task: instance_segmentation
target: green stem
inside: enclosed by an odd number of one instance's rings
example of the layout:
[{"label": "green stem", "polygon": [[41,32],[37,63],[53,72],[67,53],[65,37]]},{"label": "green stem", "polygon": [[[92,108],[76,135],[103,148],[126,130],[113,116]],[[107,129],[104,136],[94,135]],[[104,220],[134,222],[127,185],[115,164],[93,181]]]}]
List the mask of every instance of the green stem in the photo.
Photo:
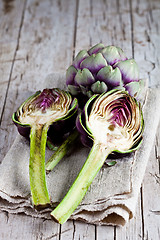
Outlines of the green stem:
[{"label": "green stem", "polygon": [[104,163],[106,158],[112,150],[106,149],[99,143],[94,143],[94,144],[91,150],[85,163],[75,181],[66,195],[59,205],[51,212],[51,216],[60,223],[63,224],[70,216],[80,203],[85,195],[87,191],[93,180]]},{"label": "green stem", "polygon": [[53,170],[53,169],[59,162],[67,153],[71,148],[73,144],[77,139],[79,135],[78,131],[75,129],[62,144],[54,153],[50,158],[46,164],[46,170],[49,171]]},{"label": "green stem", "polygon": [[30,161],[29,166],[30,184],[32,199],[32,201],[35,207],[46,207],[49,203],[50,205],[50,200],[48,192],[46,183],[45,162],[45,152],[47,136],[48,126],[47,124],[45,125],[37,125],[39,126],[34,125],[31,129],[30,140]]}]

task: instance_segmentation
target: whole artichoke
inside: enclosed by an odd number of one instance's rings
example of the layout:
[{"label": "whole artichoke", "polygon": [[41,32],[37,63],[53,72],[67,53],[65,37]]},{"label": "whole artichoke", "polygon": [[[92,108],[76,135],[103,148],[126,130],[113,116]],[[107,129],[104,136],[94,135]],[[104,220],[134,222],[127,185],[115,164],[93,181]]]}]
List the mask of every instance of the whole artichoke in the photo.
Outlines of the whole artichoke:
[{"label": "whole artichoke", "polygon": [[82,50],[78,53],[73,62],[71,66],[67,69],[66,76],[66,83],[71,94],[75,96],[81,96],[82,94],[90,98],[94,93],[99,94],[116,88],[117,89],[126,90],[130,95],[138,100],[141,96],[144,86],[144,80],[139,78],[139,71],[138,66],[134,59],[128,59],[122,49],[118,47],[114,46],[108,46],[104,47],[103,43],[99,43],[87,51],[86,50]]}]

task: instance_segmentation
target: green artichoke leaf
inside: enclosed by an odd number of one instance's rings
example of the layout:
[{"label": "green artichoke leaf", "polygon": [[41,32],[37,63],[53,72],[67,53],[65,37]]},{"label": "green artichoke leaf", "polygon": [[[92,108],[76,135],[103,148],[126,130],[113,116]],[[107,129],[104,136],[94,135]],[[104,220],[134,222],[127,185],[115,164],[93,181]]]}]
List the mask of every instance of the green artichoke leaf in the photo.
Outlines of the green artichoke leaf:
[{"label": "green artichoke leaf", "polygon": [[107,66],[107,62],[106,61],[101,53],[96,53],[98,54],[92,54],[94,55],[90,56],[82,61],[80,65],[81,70],[82,69],[85,68],[89,69],[92,73],[96,73],[103,67]]},{"label": "green artichoke leaf", "polygon": [[75,83],[79,84],[77,85],[87,86],[94,83],[95,81],[95,80],[91,72],[86,68],[85,68],[81,70],[78,70],[78,71],[75,77]]},{"label": "green artichoke leaf", "polygon": [[93,93],[100,94],[107,91],[108,89],[107,85],[106,84],[106,83],[98,81],[97,81],[91,85],[91,91],[92,89]]},{"label": "green artichoke leaf", "polygon": [[116,63],[117,62],[126,60],[127,58],[125,54],[121,48],[114,46],[108,46],[104,48],[100,51],[106,60],[108,64],[112,65]]},{"label": "green artichoke leaf", "polygon": [[137,97],[137,96],[140,90],[140,83],[138,82],[131,82],[127,84],[126,83],[125,87],[129,94],[135,97],[136,99]]},{"label": "green artichoke leaf", "polygon": [[77,73],[77,69],[73,66],[72,65],[67,69],[66,74],[66,81],[67,85],[74,85],[74,79]]},{"label": "green artichoke leaf", "polygon": [[100,43],[97,44],[88,50],[89,55],[91,55],[97,53],[104,48],[104,44]]},{"label": "green artichoke leaf", "polygon": [[128,59],[130,60],[120,61],[122,62],[117,62],[114,66],[114,67],[118,67],[120,70],[122,74],[123,82],[125,84],[135,81],[138,81],[139,79],[139,69],[137,64],[134,59]]},{"label": "green artichoke leaf", "polygon": [[74,60],[73,63],[73,65],[74,67],[79,69],[80,67],[81,62],[89,56],[88,52],[85,50],[81,50],[77,55]]},{"label": "green artichoke leaf", "polygon": [[147,79],[140,79],[139,82],[139,90],[137,94],[136,98],[138,101],[143,100],[144,100],[144,97],[146,93],[146,88],[148,87],[147,84]]},{"label": "green artichoke leaf", "polygon": [[119,68],[116,67],[115,69],[111,68],[113,67],[109,65],[105,67],[100,70],[97,74],[98,81],[99,80],[105,82],[110,89],[113,88],[117,87],[118,86],[123,86],[122,77],[121,73],[119,69]]},{"label": "green artichoke leaf", "polygon": [[110,167],[114,166],[117,162],[118,161],[110,161],[106,163],[108,167]]},{"label": "green artichoke leaf", "polygon": [[68,85],[68,91],[74,96],[78,95],[80,92],[80,88],[77,86],[72,85]]}]

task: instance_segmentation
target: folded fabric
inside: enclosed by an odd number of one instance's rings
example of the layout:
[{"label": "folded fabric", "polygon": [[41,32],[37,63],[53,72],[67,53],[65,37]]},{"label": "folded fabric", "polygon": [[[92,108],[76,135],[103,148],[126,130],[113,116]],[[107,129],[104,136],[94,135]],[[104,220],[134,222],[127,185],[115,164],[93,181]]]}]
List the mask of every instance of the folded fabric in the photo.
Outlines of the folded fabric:
[{"label": "folded fabric", "polygon": [[[137,203],[138,196],[145,172],[147,164],[153,145],[160,116],[160,110],[159,106],[160,98],[160,89],[148,89],[148,91],[143,109],[145,123],[145,127],[143,137],[143,142],[140,149],[130,155],[117,160],[117,165],[108,168],[105,163],[99,172],[87,192],[87,193],[82,202],[74,212],[71,217],[71,219],[80,220],[90,223],[97,224],[122,226],[130,219],[134,216]],[[0,209],[12,213],[24,213],[31,216],[42,218],[51,219],[50,215],[51,209],[48,208],[40,211],[34,209],[30,201],[29,170],[29,142],[24,138],[18,134],[11,148],[3,160],[0,169]],[[69,155],[65,156],[63,160],[55,167],[53,171],[47,174],[47,183],[53,207],[56,206],[65,195],[74,181],[85,161],[90,150],[80,145]],[[51,75],[48,80],[44,83],[43,87],[59,87],[64,88],[64,79],[62,74],[57,74],[55,75]],[[52,153],[52,151],[46,149],[46,158],[47,160]]]}]

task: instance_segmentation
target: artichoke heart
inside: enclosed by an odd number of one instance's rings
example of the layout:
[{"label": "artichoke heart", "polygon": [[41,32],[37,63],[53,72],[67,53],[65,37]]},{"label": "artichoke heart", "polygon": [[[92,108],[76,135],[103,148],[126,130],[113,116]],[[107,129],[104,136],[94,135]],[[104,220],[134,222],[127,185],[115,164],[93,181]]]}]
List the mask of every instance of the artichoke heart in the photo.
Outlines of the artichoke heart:
[{"label": "artichoke heart", "polygon": [[43,92],[38,92],[34,97],[29,99],[20,109],[19,107],[19,111],[17,114],[18,121],[23,124],[27,124],[31,125],[38,124],[43,124],[48,123],[50,124],[65,116],[69,110],[72,100],[71,95],[70,95],[64,91],[60,91],[59,89],[53,89],[55,90],[49,89],[44,89]]},{"label": "artichoke heart", "polygon": [[[113,150],[117,150],[121,152],[124,152],[131,148],[137,140],[134,134],[134,131],[141,131],[142,126],[138,125],[142,117],[141,115],[141,111],[139,111],[139,107],[133,98],[129,95],[125,93],[118,91],[113,91],[113,93],[111,94],[104,95],[97,99],[94,103],[87,122],[87,127],[94,137],[94,141],[102,143]],[[135,111],[133,115],[131,111],[133,107]]]}]

